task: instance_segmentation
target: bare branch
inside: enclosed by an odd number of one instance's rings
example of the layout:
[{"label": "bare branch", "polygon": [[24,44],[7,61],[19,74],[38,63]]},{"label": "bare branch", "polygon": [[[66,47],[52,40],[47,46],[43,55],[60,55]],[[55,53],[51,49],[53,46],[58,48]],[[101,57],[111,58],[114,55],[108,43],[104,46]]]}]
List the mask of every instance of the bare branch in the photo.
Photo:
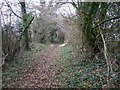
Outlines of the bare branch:
[{"label": "bare branch", "polygon": [[120,18],[120,16],[116,16],[118,17],[112,17],[114,18],[107,19],[101,22],[91,29],[93,29],[97,27],[105,22],[113,20],[118,19]]},{"label": "bare branch", "polygon": [[100,25],[98,25],[99,27],[99,31],[103,42],[104,52],[104,56],[106,61],[107,67],[107,84],[109,88],[110,82],[109,81],[110,69],[109,61],[107,55],[107,46],[103,35],[101,30],[100,29]]},{"label": "bare branch", "polygon": [[21,17],[15,13],[7,1],[5,0],[6,3],[14,15],[21,19],[23,17]]}]

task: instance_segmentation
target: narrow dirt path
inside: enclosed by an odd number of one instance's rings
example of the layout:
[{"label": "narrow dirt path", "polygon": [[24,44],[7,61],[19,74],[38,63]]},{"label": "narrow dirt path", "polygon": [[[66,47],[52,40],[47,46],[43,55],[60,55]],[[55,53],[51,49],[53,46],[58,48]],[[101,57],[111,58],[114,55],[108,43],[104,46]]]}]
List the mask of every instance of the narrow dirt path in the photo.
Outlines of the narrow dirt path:
[{"label": "narrow dirt path", "polygon": [[37,54],[35,59],[37,59],[35,65],[32,67],[24,71],[21,76],[16,80],[20,82],[18,83],[21,83],[19,87],[22,88],[35,88],[39,87],[44,88],[56,87],[54,88],[60,87],[59,76],[59,74],[53,69],[57,67],[53,64],[54,60],[56,60],[57,56],[57,53],[58,45],[52,45],[54,46],[50,46],[39,55],[40,54]]}]

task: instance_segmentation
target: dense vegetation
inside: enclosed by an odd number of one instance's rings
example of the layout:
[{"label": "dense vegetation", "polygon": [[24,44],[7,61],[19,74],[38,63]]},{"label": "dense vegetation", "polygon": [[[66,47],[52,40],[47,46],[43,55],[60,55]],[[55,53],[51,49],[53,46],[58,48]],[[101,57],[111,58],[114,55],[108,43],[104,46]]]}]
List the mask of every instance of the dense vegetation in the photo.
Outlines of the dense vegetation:
[{"label": "dense vegetation", "polygon": [[[55,87],[86,88],[120,88],[119,70],[120,54],[120,46],[119,48],[120,42],[120,2],[80,2],[80,0],[68,2],[55,1],[51,0],[48,3],[40,0],[39,5],[33,4],[31,6],[30,2],[24,0],[22,1],[16,0],[13,2],[8,0],[4,0],[0,5],[1,12],[0,15],[0,31],[2,34],[2,60],[1,67],[3,67],[3,87],[8,87],[12,88],[17,87],[21,88],[22,84],[22,81],[18,83],[16,78],[21,77],[22,72],[30,68],[34,68],[40,60],[50,63],[53,63],[55,65],[50,65],[50,75],[55,71],[59,76],[59,82],[62,84]],[[62,15],[59,11],[64,5],[68,5],[68,7],[74,9],[75,14]],[[19,9],[13,9],[14,5]],[[49,53],[45,52],[46,49]],[[50,57],[50,61],[52,62],[48,62]],[[54,87],[52,83],[51,87]],[[46,64],[41,62],[42,67],[42,64]],[[45,81],[43,84],[46,85]],[[54,73],[53,77],[56,75]],[[36,55],[39,54],[39,57]],[[7,81],[10,80],[10,83]],[[65,12],[69,13],[68,11]],[[45,80],[46,78],[42,79]]]}]

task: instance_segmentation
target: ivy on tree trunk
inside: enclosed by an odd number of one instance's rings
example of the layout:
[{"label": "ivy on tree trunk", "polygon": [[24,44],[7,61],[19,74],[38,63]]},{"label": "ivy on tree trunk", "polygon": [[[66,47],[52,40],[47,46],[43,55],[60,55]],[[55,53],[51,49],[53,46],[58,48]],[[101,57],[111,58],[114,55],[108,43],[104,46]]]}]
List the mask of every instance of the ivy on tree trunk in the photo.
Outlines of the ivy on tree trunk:
[{"label": "ivy on tree trunk", "polygon": [[26,7],[25,0],[22,1],[24,2],[20,2],[21,6],[22,15],[23,27],[23,31],[25,31],[23,35],[24,35],[25,39],[25,49],[28,50],[30,49],[29,44],[29,39],[28,35],[29,37],[28,32],[28,28],[26,28],[27,22],[27,18]]}]

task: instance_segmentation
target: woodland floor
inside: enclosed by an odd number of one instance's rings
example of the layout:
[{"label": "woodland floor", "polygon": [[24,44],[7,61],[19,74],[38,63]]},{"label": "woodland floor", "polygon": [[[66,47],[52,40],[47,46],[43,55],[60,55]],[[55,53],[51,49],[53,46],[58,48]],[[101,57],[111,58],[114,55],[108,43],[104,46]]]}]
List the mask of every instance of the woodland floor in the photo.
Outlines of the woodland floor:
[{"label": "woodland floor", "polygon": [[3,87],[8,88],[16,88],[14,87],[19,88],[17,87],[22,88],[35,88],[40,87],[44,88],[48,87],[46,88],[55,87],[60,87],[60,83],[59,81],[60,77],[58,72],[56,72],[55,68],[57,68],[55,64],[52,63],[56,60],[58,59],[56,59],[57,57],[57,50],[59,46],[60,45],[52,45],[54,46],[49,46],[44,50],[40,52],[37,53],[34,59],[35,59],[34,65],[28,68],[22,68],[22,70],[18,76],[14,78],[15,77],[11,78],[4,78],[3,76]]},{"label": "woodland floor", "polygon": [[[2,83],[3,88],[48,88],[63,88],[61,87],[68,88],[100,88],[106,85],[106,77],[107,73],[105,60],[104,63],[102,59],[101,58],[98,62],[97,60],[93,61],[87,60],[81,61],[81,59],[76,59],[73,57],[74,55],[73,51],[71,46],[67,45],[63,47],[58,47],[60,46],[56,44],[56,45],[51,46],[40,44],[36,44],[35,47],[32,47],[31,51],[23,51],[19,53],[15,59],[9,62],[6,62],[3,67]],[[118,87],[118,79],[117,73],[116,75],[114,71],[114,77],[110,79],[112,80],[111,88],[112,87]]]}]

